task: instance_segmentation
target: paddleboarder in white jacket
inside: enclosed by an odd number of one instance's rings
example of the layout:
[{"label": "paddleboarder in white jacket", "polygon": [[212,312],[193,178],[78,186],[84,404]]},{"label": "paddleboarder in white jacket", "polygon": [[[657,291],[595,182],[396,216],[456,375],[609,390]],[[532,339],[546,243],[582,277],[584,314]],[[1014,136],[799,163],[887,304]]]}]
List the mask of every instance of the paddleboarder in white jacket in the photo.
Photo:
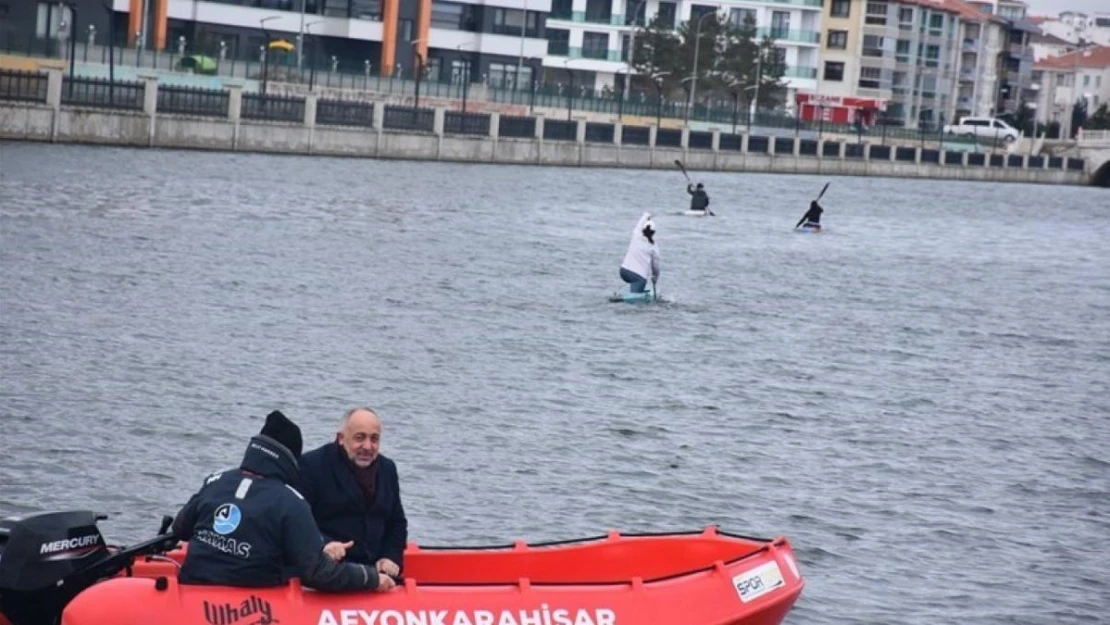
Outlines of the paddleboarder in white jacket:
[{"label": "paddleboarder in white jacket", "polygon": [[645,212],[639,220],[633,232],[629,246],[620,268],[620,276],[623,281],[629,284],[631,293],[644,293],[649,275],[654,288],[660,274],[660,253],[654,238],[656,232],[651,213]]}]

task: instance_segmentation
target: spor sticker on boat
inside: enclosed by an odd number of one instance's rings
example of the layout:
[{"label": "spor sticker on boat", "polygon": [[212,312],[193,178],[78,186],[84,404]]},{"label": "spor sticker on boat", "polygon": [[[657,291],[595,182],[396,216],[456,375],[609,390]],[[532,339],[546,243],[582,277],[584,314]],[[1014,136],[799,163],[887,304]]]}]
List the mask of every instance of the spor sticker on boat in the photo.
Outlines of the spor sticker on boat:
[{"label": "spor sticker on boat", "polygon": [[742,602],[746,603],[785,585],[784,579],[776,562],[768,562],[762,565],[733,577],[732,582],[737,591]]}]

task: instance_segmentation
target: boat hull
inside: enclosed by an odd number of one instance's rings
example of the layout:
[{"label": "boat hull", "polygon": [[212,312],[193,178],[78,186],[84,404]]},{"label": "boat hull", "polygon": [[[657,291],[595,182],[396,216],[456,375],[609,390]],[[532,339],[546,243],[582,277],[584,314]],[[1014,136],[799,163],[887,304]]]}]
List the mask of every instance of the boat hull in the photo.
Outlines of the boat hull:
[{"label": "boat hull", "polygon": [[184,556],[178,550],[166,560],[135,563],[132,577],[115,578],[85,589],[64,611],[61,625],[264,625],[270,623],[320,625],[779,625],[805,586],[787,540],[761,541],[720,534],[711,529],[699,534],[630,537],[616,534],[590,542],[535,546],[519,543],[505,548],[424,550],[412,545],[407,552],[404,584],[387,593],[370,592],[331,594],[302,589],[296,580],[283,587],[262,589],[177,585],[175,562]]}]

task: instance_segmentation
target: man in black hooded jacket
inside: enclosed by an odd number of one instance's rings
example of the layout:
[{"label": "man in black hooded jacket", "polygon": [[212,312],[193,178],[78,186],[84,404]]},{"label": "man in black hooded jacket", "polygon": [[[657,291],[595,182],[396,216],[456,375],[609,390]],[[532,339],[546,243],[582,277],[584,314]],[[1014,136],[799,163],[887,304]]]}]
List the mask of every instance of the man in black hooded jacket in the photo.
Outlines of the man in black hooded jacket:
[{"label": "man in black hooded jacket", "polygon": [[300,429],[277,410],[268,415],[260,434],[251,438],[239,469],[213,474],[177,515],[172,526],[173,533],[181,540],[188,540],[187,554],[179,573],[179,583],[255,587],[278,586],[288,581],[283,571],[290,568],[296,572],[304,586],[323,591],[390,590],[396,585],[390,577],[378,573],[373,566],[335,561],[324,552],[325,544],[307,503],[292,486],[299,480],[298,461],[303,447]]}]

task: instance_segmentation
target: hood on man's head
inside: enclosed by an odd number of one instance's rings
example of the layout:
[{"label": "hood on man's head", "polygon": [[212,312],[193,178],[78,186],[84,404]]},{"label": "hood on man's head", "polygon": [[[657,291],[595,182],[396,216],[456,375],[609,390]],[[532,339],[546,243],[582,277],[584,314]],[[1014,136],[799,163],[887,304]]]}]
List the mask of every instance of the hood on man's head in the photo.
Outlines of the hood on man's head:
[{"label": "hood on man's head", "polygon": [[279,411],[275,410],[268,415],[260,434],[268,437],[283,445],[299,460],[303,449],[303,442],[300,428]]}]

